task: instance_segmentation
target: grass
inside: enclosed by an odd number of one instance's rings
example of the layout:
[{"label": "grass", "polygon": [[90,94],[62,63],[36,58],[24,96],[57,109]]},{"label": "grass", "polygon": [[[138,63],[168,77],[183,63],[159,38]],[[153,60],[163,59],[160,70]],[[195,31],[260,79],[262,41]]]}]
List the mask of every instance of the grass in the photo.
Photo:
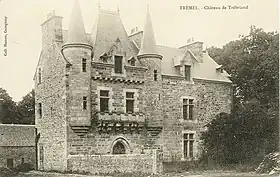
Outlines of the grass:
[{"label": "grass", "polygon": [[[152,175],[149,176],[151,177],[278,177],[278,175],[258,174],[257,174],[253,172],[246,172],[226,171],[196,171],[192,172],[181,172],[183,173],[177,172],[167,173],[159,175]],[[104,176],[92,175],[88,175],[68,174],[60,173],[42,172],[32,171],[28,173],[20,173],[14,177],[98,177],[102,177]],[[113,174],[112,177],[142,177],[147,176],[147,177],[150,175],[145,175],[144,173],[126,173],[124,174]]]}]

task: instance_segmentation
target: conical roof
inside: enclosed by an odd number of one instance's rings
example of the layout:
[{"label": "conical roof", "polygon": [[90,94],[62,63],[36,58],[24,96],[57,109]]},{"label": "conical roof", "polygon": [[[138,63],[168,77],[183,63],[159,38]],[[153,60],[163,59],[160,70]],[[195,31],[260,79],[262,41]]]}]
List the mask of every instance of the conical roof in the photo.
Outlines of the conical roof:
[{"label": "conical roof", "polygon": [[147,11],[145,24],[143,34],[140,50],[138,55],[147,54],[158,54],[157,51],[157,49],[155,37],[153,29],[152,24],[151,18],[149,10],[149,6],[147,6]]},{"label": "conical roof", "polygon": [[82,16],[79,0],[74,0],[74,4],[71,15],[68,32],[68,36],[67,39],[66,44],[72,44],[76,43],[89,44],[86,37],[85,29]]}]

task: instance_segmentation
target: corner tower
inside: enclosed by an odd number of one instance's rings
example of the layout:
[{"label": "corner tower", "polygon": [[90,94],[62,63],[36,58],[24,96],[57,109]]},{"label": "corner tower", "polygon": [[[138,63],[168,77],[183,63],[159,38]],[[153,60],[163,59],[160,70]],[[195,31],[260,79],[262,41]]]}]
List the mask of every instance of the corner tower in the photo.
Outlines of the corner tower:
[{"label": "corner tower", "polygon": [[145,97],[146,105],[146,116],[149,126],[162,126],[162,88],[161,65],[161,61],[162,57],[157,51],[156,41],[152,25],[151,16],[149,10],[149,6],[147,6],[146,22],[145,23],[143,35],[140,49],[137,57],[142,65],[148,68],[145,76],[146,80],[145,82],[146,88],[146,99]]},{"label": "corner tower", "polygon": [[71,16],[68,32],[67,39],[65,43],[62,47],[62,52],[65,57],[71,64],[67,68],[66,80],[67,88],[67,103],[66,107],[67,111],[67,118],[71,127],[76,133],[81,134],[86,133],[89,128],[91,124],[91,109],[90,100],[91,96],[90,92],[91,62],[91,57],[92,47],[88,41],[86,37],[85,29],[82,17],[80,5],[78,0],[75,0]]}]

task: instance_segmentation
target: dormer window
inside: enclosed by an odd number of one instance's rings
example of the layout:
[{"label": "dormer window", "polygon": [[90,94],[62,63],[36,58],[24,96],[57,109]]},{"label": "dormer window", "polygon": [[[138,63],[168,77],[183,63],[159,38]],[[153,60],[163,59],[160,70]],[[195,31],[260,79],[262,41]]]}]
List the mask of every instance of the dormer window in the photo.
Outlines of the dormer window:
[{"label": "dormer window", "polygon": [[128,62],[131,66],[135,66],[136,59],[132,56],[131,58],[130,56],[130,60],[129,58]]},{"label": "dormer window", "polygon": [[123,68],[122,70],[123,66],[122,61],[123,57],[121,56],[114,56],[114,60],[115,68],[114,69],[115,73],[122,74],[122,72]]},{"label": "dormer window", "polygon": [[216,71],[222,73],[223,73],[223,67],[224,66],[220,65],[216,67]]},{"label": "dormer window", "polygon": [[103,61],[101,62],[107,63],[108,61],[108,57],[107,53],[102,53],[100,57],[100,59]]},{"label": "dormer window", "polygon": [[185,65],[185,69],[184,67],[185,71],[184,75],[186,80],[189,81],[190,81],[191,77],[191,66],[189,65]]}]

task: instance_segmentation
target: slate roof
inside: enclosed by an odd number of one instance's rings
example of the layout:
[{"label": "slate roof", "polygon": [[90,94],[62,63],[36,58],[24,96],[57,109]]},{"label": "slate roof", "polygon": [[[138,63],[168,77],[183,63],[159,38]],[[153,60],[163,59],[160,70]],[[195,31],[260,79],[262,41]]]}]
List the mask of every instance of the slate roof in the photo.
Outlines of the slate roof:
[{"label": "slate roof", "polygon": [[111,47],[116,43],[117,39],[119,39],[121,44],[123,48],[126,53],[126,57],[127,59],[131,57],[132,56],[136,56],[138,52],[139,51],[135,51],[135,47],[129,42],[128,36],[126,32],[118,12],[105,10],[100,10],[98,16],[98,17],[92,31],[91,36],[91,40],[94,50],[94,58],[99,58],[100,55],[105,52],[108,52]]},{"label": "slate roof", "polygon": [[[222,73],[216,71],[216,67],[219,66],[208,54],[207,52],[204,52],[202,58],[203,62],[198,62],[197,60],[190,58],[193,62],[192,74],[193,78],[199,79],[210,80],[225,82],[231,82],[229,78],[227,77],[231,76],[225,71]],[[158,45],[157,48],[158,52],[163,56],[162,61],[162,74],[166,75],[175,76],[183,76],[176,70],[175,66],[178,61],[176,61],[176,57],[180,57],[184,56],[188,57],[192,56],[190,55],[185,54],[183,50],[180,49],[163,46]],[[185,51],[185,52],[189,52],[190,51]]]},{"label": "slate roof", "polygon": [[0,124],[0,147],[7,146],[15,146],[19,147],[28,146],[35,146],[35,126],[33,125],[28,125],[10,124]]},{"label": "slate roof", "polygon": [[75,0],[71,15],[68,31],[68,37],[66,42],[67,44],[72,43],[77,43],[88,44],[89,42],[87,41],[85,29],[81,12],[80,4],[79,4],[78,0]]},{"label": "slate roof", "polygon": [[155,37],[153,29],[152,22],[149,10],[149,7],[147,7],[146,21],[145,22],[144,30],[142,39],[141,44],[140,50],[138,55],[145,54],[158,54],[157,49]]},{"label": "slate roof", "polygon": [[[144,30],[144,33],[139,33],[139,35],[143,35],[142,40],[140,45],[136,46],[136,41],[130,40],[126,32],[118,12],[104,10],[100,10],[91,34],[86,34],[87,42],[93,45],[94,55],[94,59],[99,58],[102,53],[108,52],[112,45],[116,44],[116,41],[119,40],[123,49],[126,53],[126,59],[137,56],[138,54],[145,53],[155,53],[159,54],[163,56],[162,61],[162,74],[166,75],[175,76],[183,76],[176,70],[175,66],[180,65],[181,59],[185,57],[187,61],[186,62],[192,64],[192,78],[217,81],[232,83],[229,78],[230,75],[225,71],[221,73],[216,70],[219,65],[209,56],[207,52],[203,52],[202,57],[196,58],[192,52],[193,51],[169,47],[164,46],[156,45],[153,32],[151,18],[149,12],[147,12],[146,22]],[[68,40],[67,30],[63,30],[63,36],[64,42]],[[147,44],[143,45],[143,40]],[[141,47],[139,52],[139,46]],[[152,47],[155,45],[157,47]]]}]

